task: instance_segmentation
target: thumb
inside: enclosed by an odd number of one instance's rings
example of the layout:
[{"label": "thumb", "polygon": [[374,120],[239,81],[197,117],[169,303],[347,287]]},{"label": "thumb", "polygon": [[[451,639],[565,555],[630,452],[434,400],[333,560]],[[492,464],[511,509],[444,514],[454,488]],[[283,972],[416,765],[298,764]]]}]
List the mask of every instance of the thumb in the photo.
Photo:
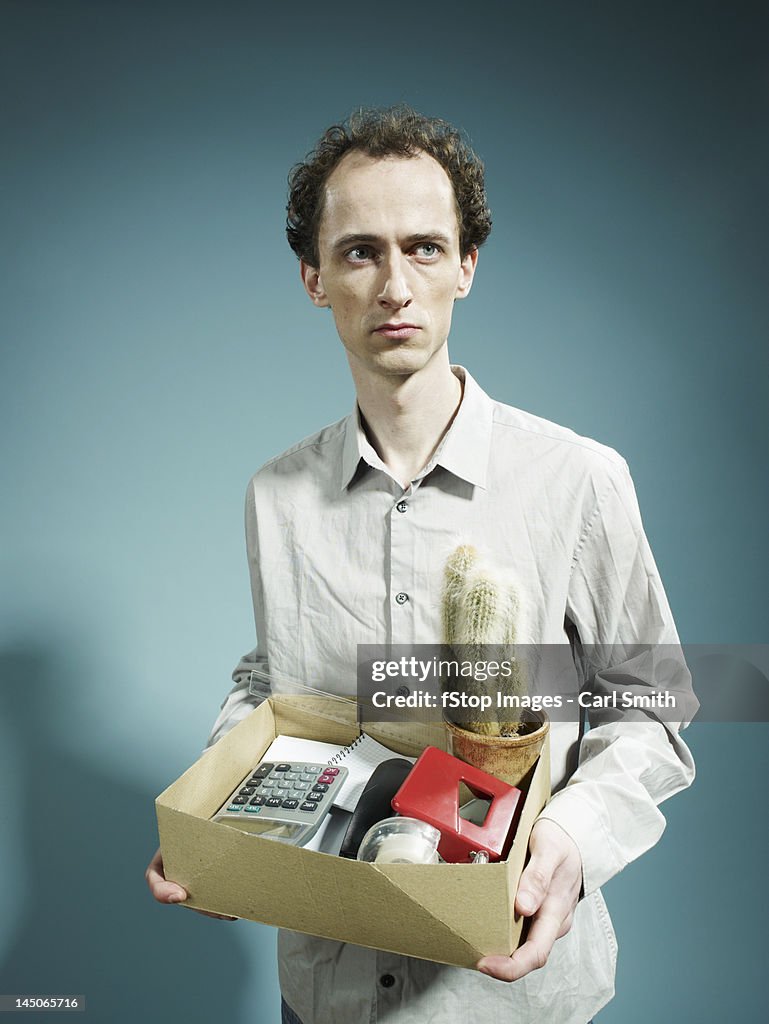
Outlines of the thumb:
[{"label": "thumb", "polygon": [[541,906],[549,890],[553,875],[558,864],[558,854],[546,843],[538,844],[536,840],[536,830],[533,830],[530,842],[530,859],[520,878],[516,898],[516,911],[524,916],[532,916]]}]

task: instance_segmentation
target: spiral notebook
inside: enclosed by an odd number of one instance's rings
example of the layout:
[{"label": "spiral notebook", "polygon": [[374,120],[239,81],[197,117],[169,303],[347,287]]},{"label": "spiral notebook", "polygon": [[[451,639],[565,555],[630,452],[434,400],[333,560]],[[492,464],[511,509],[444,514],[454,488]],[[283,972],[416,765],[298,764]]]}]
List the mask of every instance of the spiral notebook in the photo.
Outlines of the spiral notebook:
[{"label": "spiral notebook", "polygon": [[[284,735],[278,735],[263,756],[263,760],[278,762],[302,761],[324,763],[346,767],[348,771],[347,779],[334,800],[334,805],[344,810],[353,811],[368,780],[380,763],[395,757],[403,757],[363,733],[350,744],[341,748],[334,744]],[[406,758],[414,763],[414,758]]]}]

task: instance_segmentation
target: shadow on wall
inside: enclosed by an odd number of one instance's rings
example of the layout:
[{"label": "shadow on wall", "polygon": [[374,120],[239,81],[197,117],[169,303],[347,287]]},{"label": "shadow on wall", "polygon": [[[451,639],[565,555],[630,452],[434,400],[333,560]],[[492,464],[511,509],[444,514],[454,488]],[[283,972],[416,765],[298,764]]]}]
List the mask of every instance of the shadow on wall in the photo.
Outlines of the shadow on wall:
[{"label": "shadow on wall", "polygon": [[190,1023],[238,1019],[247,961],[234,930],[242,925],[211,920],[182,908],[154,904],[144,884],[143,870],[157,844],[152,794],[132,788],[125,780],[102,775],[61,747],[45,707],[55,686],[61,686],[61,675],[53,671],[52,659],[41,651],[21,648],[0,653],[0,709],[6,728],[17,738],[20,763],[13,770],[21,785],[12,821],[3,813],[4,844],[19,844],[14,863],[23,865],[23,877],[14,882],[25,892],[15,933],[4,942],[7,954],[0,968],[0,993],[85,994],[91,1019],[118,1024],[173,1019]]}]

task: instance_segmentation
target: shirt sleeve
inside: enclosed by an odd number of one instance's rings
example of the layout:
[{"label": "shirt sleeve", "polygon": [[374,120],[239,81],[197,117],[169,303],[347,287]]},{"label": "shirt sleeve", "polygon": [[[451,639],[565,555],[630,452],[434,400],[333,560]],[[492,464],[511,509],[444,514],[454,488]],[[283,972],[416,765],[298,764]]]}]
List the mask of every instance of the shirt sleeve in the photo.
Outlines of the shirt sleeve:
[{"label": "shirt sleeve", "polygon": [[206,749],[219,740],[269,696],[269,685],[258,676],[267,676],[267,658],[260,655],[258,647],[242,657],[232,676],[234,684],[221,706],[219,714],[213,726],[206,745]]},{"label": "shirt sleeve", "polygon": [[[206,746],[210,747],[241,721],[270,695],[268,663],[267,653],[262,643],[258,642],[256,648],[241,658],[232,675],[234,684],[221,706],[220,712],[214,724]],[[257,636],[261,639],[265,634],[263,592],[259,567],[258,532],[256,518],[254,487],[252,479],[246,494],[245,521],[246,542]]]},{"label": "shirt sleeve", "polygon": [[573,559],[566,613],[577,635],[578,660],[585,688],[594,696],[653,693],[664,689],[674,694],[676,710],[663,712],[613,709],[611,696],[604,707],[589,712],[590,728],[582,740],[578,767],[565,788],[556,794],[540,816],[556,821],[576,842],[582,857],[584,894],[591,893],[655,843],[664,831],[665,820],[657,805],[690,784],[694,777],[694,760],[679,734],[697,708],[673,619],[642,525],[634,488],[626,464],[621,459],[611,470],[587,516]]}]

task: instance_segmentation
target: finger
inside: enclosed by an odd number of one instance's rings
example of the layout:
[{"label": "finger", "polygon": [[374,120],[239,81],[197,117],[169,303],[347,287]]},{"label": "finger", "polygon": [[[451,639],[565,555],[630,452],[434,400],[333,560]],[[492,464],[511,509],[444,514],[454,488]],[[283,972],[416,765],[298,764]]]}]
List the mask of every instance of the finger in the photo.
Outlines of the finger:
[{"label": "finger", "polygon": [[533,852],[527,866],[521,875],[516,896],[515,907],[517,913],[530,918],[541,906],[549,890],[554,872],[558,863],[557,858],[550,852],[545,849],[541,851]]},{"label": "finger", "polygon": [[[161,852],[159,848],[145,871],[145,877],[155,899],[163,903],[183,903],[188,897],[187,891],[177,883],[165,879]],[[204,916],[220,920],[234,921],[239,918],[207,911],[196,908],[188,908]]]},{"label": "finger", "polygon": [[145,872],[145,878],[153,896],[158,901],[164,903],[177,903],[182,902],[188,898],[188,894],[184,888],[176,883],[165,879],[163,868],[162,856],[159,849],[152,859]]},{"label": "finger", "polygon": [[561,938],[569,932],[572,926],[574,914],[572,910],[564,919],[559,930],[557,938]]},{"label": "finger", "polygon": [[533,921],[525,942],[514,952],[511,958],[518,972],[518,978],[534,970],[542,968],[546,963],[554,944],[560,933],[563,922],[563,914],[552,909],[543,908]]},{"label": "finger", "polygon": [[155,900],[164,903],[180,903],[185,901],[188,897],[187,891],[176,883],[165,880],[162,876],[158,875],[152,876],[148,875],[147,879],[150,890]]},{"label": "finger", "polygon": [[554,875],[565,859],[564,834],[560,828],[547,820],[542,820],[535,823],[529,841],[530,858],[520,878],[516,898],[515,908],[517,913],[530,917],[540,908],[551,886]]},{"label": "finger", "polygon": [[510,957],[498,956],[485,957],[477,964],[478,970],[497,979],[510,982],[518,980],[534,970],[539,969],[545,965],[562,926],[562,921],[559,915],[550,911],[540,911],[532,924],[527,941],[516,950]]}]

